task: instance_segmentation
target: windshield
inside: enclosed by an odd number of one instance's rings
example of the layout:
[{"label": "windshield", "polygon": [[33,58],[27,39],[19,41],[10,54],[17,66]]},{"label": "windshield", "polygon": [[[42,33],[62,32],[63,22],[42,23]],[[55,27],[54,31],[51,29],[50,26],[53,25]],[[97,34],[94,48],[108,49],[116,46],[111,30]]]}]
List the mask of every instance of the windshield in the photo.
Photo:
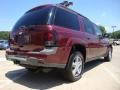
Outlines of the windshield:
[{"label": "windshield", "polygon": [[3,43],[5,41],[0,41],[0,43]]},{"label": "windshield", "polygon": [[49,15],[50,11],[51,11],[52,7],[46,7],[48,8],[43,8],[30,12],[24,14],[18,21],[15,25],[13,29],[13,30],[17,30],[19,27],[24,26],[37,25],[45,25],[49,23],[47,23],[49,18],[50,18],[51,15]]}]

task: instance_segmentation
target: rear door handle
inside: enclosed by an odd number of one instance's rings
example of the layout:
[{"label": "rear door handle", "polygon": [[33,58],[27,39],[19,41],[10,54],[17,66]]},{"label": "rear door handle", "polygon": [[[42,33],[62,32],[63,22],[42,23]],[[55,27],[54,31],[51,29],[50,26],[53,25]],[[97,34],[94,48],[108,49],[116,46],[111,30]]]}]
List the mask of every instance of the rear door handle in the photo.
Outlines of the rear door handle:
[{"label": "rear door handle", "polygon": [[91,40],[89,39],[91,38],[87,37],[88,40]]}]

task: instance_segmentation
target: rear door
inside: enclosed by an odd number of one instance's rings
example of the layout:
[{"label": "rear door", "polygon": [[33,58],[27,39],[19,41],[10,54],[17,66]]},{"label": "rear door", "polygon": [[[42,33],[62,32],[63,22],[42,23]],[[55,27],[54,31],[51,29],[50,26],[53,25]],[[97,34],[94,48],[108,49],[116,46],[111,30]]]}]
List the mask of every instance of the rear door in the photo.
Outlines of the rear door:
[{"label": "rear door", "polygon": [[107,51],[107,46],[109,42],[110,41],[106,38],[103,38],[102,35],[102,33],[97,25],[94,25],[95,33],[96,33],[96,37],[98,37],[99,41],[98,47],[99,51],[98,55],[100,56],[104,55]]},{"label": "rear door", "polygon": [[89,61],[90,59],[95,57],[98,56],[99,50],[98,46],[99,42],[99,40],[97,36],[95,35],[94,26],[93,28],[93,23],[87,19],[85,17],[83,21],[84,21],[84,32],[86,33],[84,33],[87,46],[88,49],[87,58]]}]

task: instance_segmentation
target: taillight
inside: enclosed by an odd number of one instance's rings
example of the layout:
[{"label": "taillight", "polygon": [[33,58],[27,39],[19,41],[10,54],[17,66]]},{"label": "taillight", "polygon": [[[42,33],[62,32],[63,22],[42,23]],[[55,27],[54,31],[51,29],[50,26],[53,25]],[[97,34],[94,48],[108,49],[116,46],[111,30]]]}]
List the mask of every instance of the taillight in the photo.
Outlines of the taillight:
[{"label": "taillight", "polygon": [[47,32],[45,38],[46,36],[45,43],[46,48],[47,47],[51,47],[56,45],[56,32],[54,31],[49,31]]},{"label": "taillight", "polygon": [[9,46],[11,44],[15,44],[15,42],[14,38],[10,38],[9,36]]}]

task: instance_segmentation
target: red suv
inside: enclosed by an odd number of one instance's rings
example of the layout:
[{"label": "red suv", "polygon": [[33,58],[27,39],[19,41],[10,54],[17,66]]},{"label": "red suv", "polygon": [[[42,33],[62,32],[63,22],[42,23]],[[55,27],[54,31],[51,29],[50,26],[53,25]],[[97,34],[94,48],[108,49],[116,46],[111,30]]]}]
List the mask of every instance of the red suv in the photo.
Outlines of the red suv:
[{"label": "red suv", "polygon": [[9,43],[9,49],[6,50],[6,57],[7,59],[12,61],[15,63],[27,68],[29,70],[33,70],[43,68],[59,68],[64,70],[65,75],[68,80],[73,81],[79,80],[82,74],[84,66],[84,63],[103,57],[105,61],[110,61],[112,57],[112,45],[109,44],[108,40],[104,39],[104,38],[98,26],[92,22],[87,18],[76,12],[62,5],[44,5],[32,9],[28,11],[18,20],[10,34]]}]

